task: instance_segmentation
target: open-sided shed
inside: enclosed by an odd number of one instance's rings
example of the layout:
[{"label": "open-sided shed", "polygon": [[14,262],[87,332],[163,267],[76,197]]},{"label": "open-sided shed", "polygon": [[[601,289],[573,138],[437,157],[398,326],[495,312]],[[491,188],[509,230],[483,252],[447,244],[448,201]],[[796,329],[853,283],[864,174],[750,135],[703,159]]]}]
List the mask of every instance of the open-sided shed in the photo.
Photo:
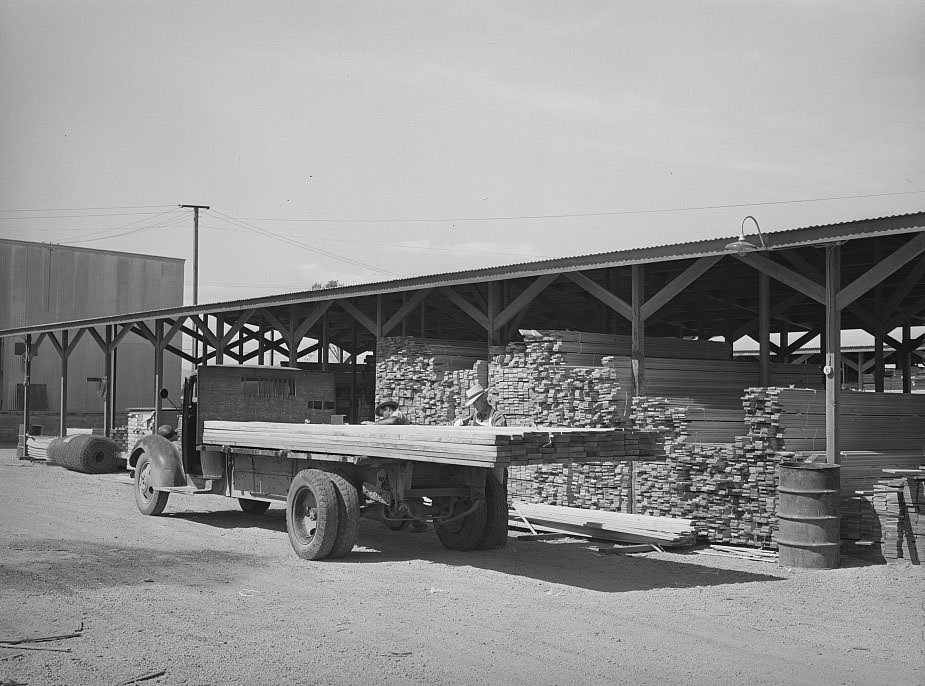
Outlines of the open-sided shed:
[{"label": "open-sided shed", "polygon": [[[771,357],[787,359],[812,340],[821,338],[826,379],[827,451],[831,462],[838,456],[838,406],[841,383],[841,331],[864,330],[874,338],[873,368],[876,390],[882,390],[886,359],[891,356],[903,374],[905,391],[911,391],[909,369],[922,361],[923,335],[912,335],[925,321],[925,212],[746,235],[743,240],[725,237],[679,244],[579,256],[328,289],[58,322],[1,330],[0,337],[18,337],[25,342],[26,359],[49,341],[66,365],[68,346],[61,341],[87,335],[97,342],[112,375],[112,353],[127,336],[139,336],[152,343],[152,370],[158,387],[164,385],[164,355],[169,352],[194,364],[266,362],[268,355],[291,366],[335,345],[341,352],[339,361],[353,364],[383,336],[402,335],[485,342],[487,346],[507,343],[520,328],[551,328],[631,335],[633,342],[634,395],[645,395],[645,337],[721,338],[732,344],[747,335],[759,344],[759,385],[766,385]],[[192,352],[180,344],[181,334],[196,341]],[[110,410],[104,428],[111,428]]]}]

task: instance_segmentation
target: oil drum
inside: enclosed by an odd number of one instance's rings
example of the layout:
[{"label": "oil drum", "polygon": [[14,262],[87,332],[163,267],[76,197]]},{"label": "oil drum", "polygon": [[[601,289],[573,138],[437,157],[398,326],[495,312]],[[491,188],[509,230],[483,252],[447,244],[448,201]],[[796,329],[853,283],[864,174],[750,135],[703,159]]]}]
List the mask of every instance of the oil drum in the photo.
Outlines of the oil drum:
[{"label": "oil drum", "polygon": [[817,463],[783,462],[780,467],[778,518],[780,527],[777,536],[780,566],[822,569],[837,568],[839,564],[840,542],[840,466],[835,464]]}]

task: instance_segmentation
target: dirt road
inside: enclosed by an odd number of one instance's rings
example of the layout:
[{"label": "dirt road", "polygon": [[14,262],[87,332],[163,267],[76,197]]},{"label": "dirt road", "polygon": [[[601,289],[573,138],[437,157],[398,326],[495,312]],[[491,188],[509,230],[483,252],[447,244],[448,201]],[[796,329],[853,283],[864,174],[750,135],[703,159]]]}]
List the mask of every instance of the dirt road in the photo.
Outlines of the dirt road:
[{"label": "dirt road", "polygon": [[171,496],[164,517],[144,517],[137,512],[126,473],[92,477],[37,463],[19,462],[9,450],[0,452],[0,636],[1,640],[80,633],[76,638],[0,648],[0,684],[117,684],[165,669],[165,674],[141,683],[160,684],[511,684],[921,684],[925,667],[923,652],[923,572],[907,563],[871,566],[849,558],[838,571],[791,570],[772,564],[685,553],[651,553],[633,556],[600,555],[588,541],[511,542],[506,550],[468,553],[447,552],[432,533],[391,532],[372,520],[362,521],[358,547],[342,561],[304,562],[289,547],[283,510],[275,506],[263,517],[243,514],[235,501],[213,496]]}]

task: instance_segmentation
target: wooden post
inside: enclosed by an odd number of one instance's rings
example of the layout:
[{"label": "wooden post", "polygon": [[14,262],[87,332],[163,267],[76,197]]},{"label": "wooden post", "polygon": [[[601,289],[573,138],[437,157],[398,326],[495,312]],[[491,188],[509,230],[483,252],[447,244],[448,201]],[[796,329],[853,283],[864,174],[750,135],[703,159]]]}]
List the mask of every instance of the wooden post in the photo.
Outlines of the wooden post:
[{"label": "wooden post", "polygon": [[265,364],[265,345],[266,325],[261,321],[258,331],[258,364],[261,366]]},{"label": "wooden post", "polygon": [[224,364],[224,351],[225,347],[224,336],[225,331],[224,316],[223,314],[216,314],[216,347],[215,364],[220,365]]},{"label": "wooden post", "polygon": [[115,426],[115,417],[116,409],[118,406],[117,398],[118,362],[118,350],[117,345],[114,345],[112,349],[112,370],[110,380],[111,405],[112,415],[110,421],[111,425]]},{"label": "wooden post", "polygon": [[162,398],[161,400],[160,392],[163,387],[164,361],[164,324],[163,320],[159,319],[155,321],[155,357],[154,364],[155,386],[155,420],[154,422],[155,430],[161,426]]},{"label": "wooden post", "polygon": [[884,392],[885,386],[884,378],[885,374],[884,351],[884,341],[882,331],[878,329],[874,338],[874,388],[875,392]]},{"label": "wooden post", "polygon": [[826,372],[826,461],[831,464],[840,464],[839,434],[840,430],[839,414],[841,385],[841,356],[840,347],[841,313],[837,306],[837,296],[840,289],[840,278],[841,258],[839,245],[828,245],[826,250],[826,342],[824,368]]},{"label": "wooden post", "polygon": [[759,301],[758,305],[759,311],[759,344],[760,348],[759,381],[759,386],[767,388],[770,384],[770,278],[766,273],[759,272],[758,281]]},{"label": "wooden post", "polygon": [[355,424],[358,420],[358,407],[356,387],[357,385],[357,377],[358,339],[358,323],[354,318],[352,328],[352,342],[351,375],[350,398],[350,422]]},{"label": "wooden post", "polygon": [[66,329],[61,332],[61,348],[60,352],[61,362],[60,397],[59,428],[59,436],[67,436],[67,426],[68,404],[67,400],[68,392],[68,365],[69,353],[68,349],[69,341],[69,333]]},{"label": "wooden post", "polygon": [[500,295],[497,282],[488,282],[488,310],[487,314],[488,322],[488,345],[492,346],[497,344],[497,333],[495,323],[496,318],[501,308],[501,303],[499,303]]},{"label": "wooden post", "polygon": [[298,348],[300,342],[295,340],[295,308],[290,308],[289,317],[289,332],[288,339],[289,343],[288,366],[291,368],[296,368],[298,363]]},{"label": "wooden post", "polygon": [[912,344],[911,327],[907,320],[902,326],[902,349],[898,352],[900,356],[900,363],[902,371],[902,392],[909,395],[912,391],[912,375],[911,360]]},{"label": "wooden post", "polygon": [[[328,322],[327,311],[322,316],[322,339],[321,344],[319,347],[319,354],[321,357],[321,367],[322,371],[327,371],[329,362],[330,349]],[[295,347],[298,347],[297,342]]]},{"label": "wooden post", "polygon": [[634,396],[644,396],[646,391],[645,382],[645,322],[642,315],[642,309],[644,302],[644,266],[635,264],[632,267],[632,352],[633,392]]},{"label": "wooden post", "polygon": [[112,363],[112,349],[113,329],[112,325],[105,325],[104,373],[103,420],[103,431],[105,436],[111,438],[113,426],[112,397],[111,385]]},{"label": "wooden post", "polygon": [[22,457],[28,457],[28,443],[25,437],[28,435],[31,421],[30,404],[29,400],[31,381],[31,363],[33,352],[33,344],[31,334],[26,334],[25,339],[24,368],[23,391],[23,446]]}]

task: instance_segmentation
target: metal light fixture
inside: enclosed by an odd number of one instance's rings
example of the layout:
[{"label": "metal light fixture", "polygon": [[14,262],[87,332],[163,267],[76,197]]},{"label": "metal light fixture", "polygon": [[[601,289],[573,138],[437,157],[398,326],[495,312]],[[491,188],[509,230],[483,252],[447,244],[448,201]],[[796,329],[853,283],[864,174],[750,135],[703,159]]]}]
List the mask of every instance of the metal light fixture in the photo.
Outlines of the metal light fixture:
[{"label": "metal light fixture", "polygon": [[[757,221],[753,216],[749,215],[743,219],[740,230],[740,237],[736,240],[726,245],[725,250],[729,252],[734,252],[739,255],[756,250],[767,250],[768,248]],[[744,227],[745,223],[748,219],[752,220],[757,230],[761,245],[760,248],[746,238],[744,231]]]}]

